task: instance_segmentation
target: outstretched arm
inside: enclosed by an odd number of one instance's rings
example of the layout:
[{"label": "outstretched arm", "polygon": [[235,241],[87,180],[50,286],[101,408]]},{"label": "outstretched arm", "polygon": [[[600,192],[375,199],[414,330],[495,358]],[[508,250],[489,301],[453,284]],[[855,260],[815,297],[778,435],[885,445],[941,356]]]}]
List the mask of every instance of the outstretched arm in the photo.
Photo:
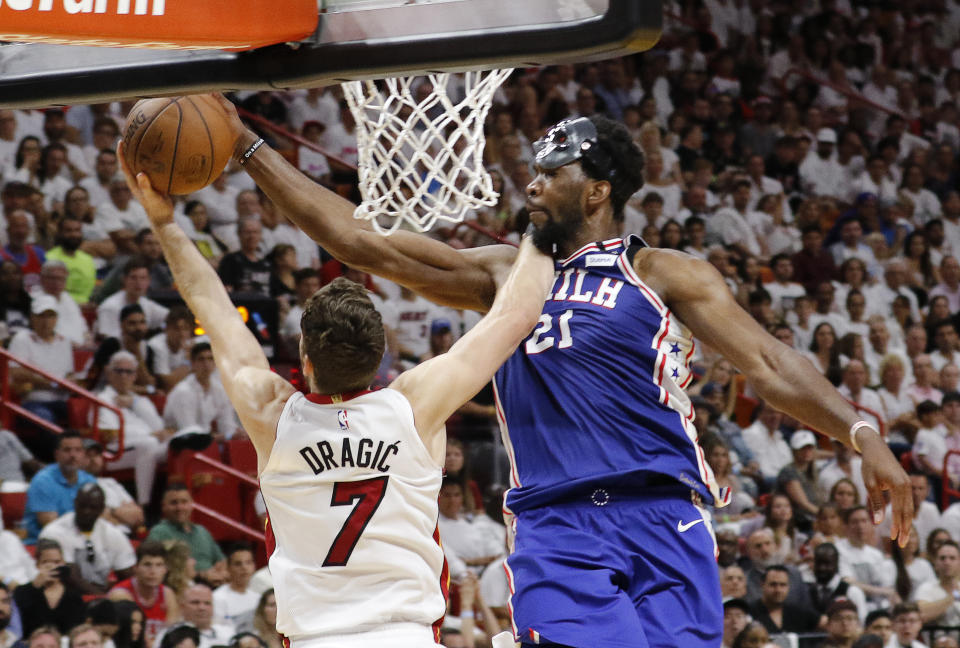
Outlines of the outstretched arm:
[{"label": "outstretched arm", "polygon": [[276,424],[285,402],[295,391],[291,385],[271,371],[266,357],[260,345],[244,323],[216,273],[173,219],[173,205],[170,199],[154,191],[147,176],[142,173],[135,178],[126,164],[121,143],[118,147],[118,155],[131,190],[147,211],[153,229],[173,274],[179,292],[207,332],[224,387],[257,451],[260,470],[266,463],[275,438]]},{"label": "outstretched arm", "polygon": [[[849,433],[851,426],[861,418],[853,408],[807,360],[769,334],[736,303],[719,274],[710,264],[681,253],[650,249],[636,255],[634,267],[640,277],[663,298],[669,307],[696,337],[725,356],[748,377],[760,396],[787,414],[847,445],[852,445]],[[882,491],[891,490],[893,507],[891,539],[899,538],[900,546],[906,546],[914,513],[909,479],[879,434],[874,430],[861,428],[856,437],[863,452],[863,475],[875,523],[882,520],[885,503]]]},{"label": "outstretched arm", "polygon": [[[488,246],[481,249],[459,252],[447,245],[424,236],[402,231],[386,236],[374,232],[368,222],[353,218],[354,204],[309,179],[265,143],[244,163],[244,168],[283,213],[334,257],[348,265],[399,283],[439,304],[485,312],[493,301],[499,279],[503,279],[516,253],[511,246]],[[235,138],[234,158],[238,160],[259,137],[241,123],[233,105],[221,95],[217,95]]]},{"label": "outstretched arm", "polygon": [[[546,296],[554,280],[553,260],[537,250],[528,236],[522,243],[518,257],[506,281],[499,290],[488,314],[472,329],[452,346],[448,352],[427,361],[402,374],[391,386],[405,395],[413,408],[417,428],[429,448],[435,448],[445,420],[490,381],[496,371],[534,327],[541,313]],[[442,433],[439,458],[442,464]]]}]

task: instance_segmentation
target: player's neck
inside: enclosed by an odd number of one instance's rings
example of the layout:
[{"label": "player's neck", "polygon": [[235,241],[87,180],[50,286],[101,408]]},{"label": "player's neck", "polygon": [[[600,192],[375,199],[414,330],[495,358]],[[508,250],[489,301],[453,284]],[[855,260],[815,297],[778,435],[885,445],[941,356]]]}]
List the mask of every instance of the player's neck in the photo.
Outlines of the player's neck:
[{"label": "player's neck", "polygon": [[565,259],[585,246],[593,242],[619,238],[621,224],[611,219],[590,219],[585,222],[579,232],[566,245],[561,245],[558,251],[560,259]]}]

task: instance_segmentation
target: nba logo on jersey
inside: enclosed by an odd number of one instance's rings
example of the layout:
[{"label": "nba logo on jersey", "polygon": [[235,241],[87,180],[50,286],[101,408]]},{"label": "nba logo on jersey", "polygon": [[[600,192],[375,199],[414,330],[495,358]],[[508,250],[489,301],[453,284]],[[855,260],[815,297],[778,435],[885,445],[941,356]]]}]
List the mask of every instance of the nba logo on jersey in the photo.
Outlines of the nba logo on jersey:
[{"label": "nba logo on jersey", "polygon": [[339,425],[341,430],[349,430],[349,424],[346,410],[338,410],[337,414]]}]

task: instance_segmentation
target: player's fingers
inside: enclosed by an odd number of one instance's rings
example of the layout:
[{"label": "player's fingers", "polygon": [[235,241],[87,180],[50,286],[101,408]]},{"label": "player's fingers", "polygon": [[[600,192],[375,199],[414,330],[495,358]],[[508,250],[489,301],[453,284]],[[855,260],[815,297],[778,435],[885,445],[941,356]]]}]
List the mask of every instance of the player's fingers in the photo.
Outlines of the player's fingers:
[{"label": "player's fingers", "polygon": [[891,529],[891,540],[898,540],[900,547],[906,547],[910,534],[914,512],[914,506],[911,485],[908,479],[904,483],[894,485],[892,492],[893,523]]},{"label": "player's fingers", "polygon": [[881,487],[872,475],[868,477],[865,475],[864,484],[867,491],[867,498],[872,520],[875,525],[879,525],[882,521],[884,516],[884,499]]}]

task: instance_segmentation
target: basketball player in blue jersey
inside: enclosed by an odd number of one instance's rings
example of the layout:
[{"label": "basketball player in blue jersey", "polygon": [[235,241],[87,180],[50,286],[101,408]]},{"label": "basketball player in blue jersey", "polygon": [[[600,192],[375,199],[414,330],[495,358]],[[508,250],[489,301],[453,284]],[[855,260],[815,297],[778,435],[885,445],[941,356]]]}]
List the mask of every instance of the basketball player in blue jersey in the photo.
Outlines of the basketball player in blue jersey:
[{"label": "basketball player in blue jersey", "polygon": [[[580,648],[717,647],[722,637],[722,607],[715,560],[716,543],[699,505],[724,505],[727,495],[716,484],[695,436],[692,405],[682,389],[690,383],[694,337],[725,355],[748,377],[760,396],[788,414],[863,453],[863,476],[876,522],[883,518],[884,490],[893,497],[891,538],[907,543],[913,512],[908,478],[882,439],[807,361],[764,331],[737,303],[711,264],[672,250],[650,249],[638,237],[619,238],[625,202],[641,185],[642,156],[624,126],[598,116],[561,122],[536,144],[535,177],[527,188],[527,205],[538,245],[555,257],[556,280],[536,328],[495,376],[499,420],[512,464],[511,487],[504,501],[516,539],[507,563],[515,637],[522,643]],[[517,251],[505,245],[458,251],[426,237],[401,231],[384,238],[353,218],[354,205],[308,180],[243,126],[229,102],[223,101],[236,135],[235,158],[247,157],[246,170],[284,213],[340,261],[410,287],[438,304],[487,311]]]}]

